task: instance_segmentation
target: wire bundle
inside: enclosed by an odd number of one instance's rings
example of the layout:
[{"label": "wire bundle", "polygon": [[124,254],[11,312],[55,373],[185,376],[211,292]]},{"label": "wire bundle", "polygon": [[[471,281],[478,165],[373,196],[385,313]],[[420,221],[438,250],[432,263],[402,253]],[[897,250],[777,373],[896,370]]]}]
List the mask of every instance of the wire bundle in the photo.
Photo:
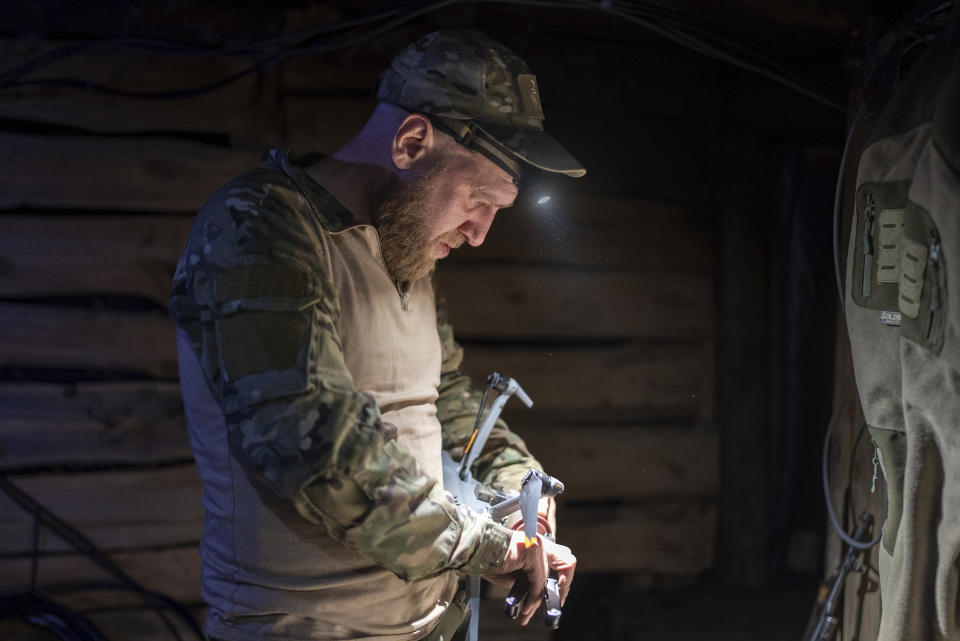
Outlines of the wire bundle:
[{"label": "wire bundle", "polygon": [[31,588],[27,594],[0,595],[0,618],[18,618],[36,626],[49,630],[65,641],[103,641],[104,637],[86,617],[62,604],[37,594],[37,568],[39,557],[39,529],[41,525],[49,529],[116,580],[112,582],[86,582],[48,586],[44,591],[51,593],[90,590],[119,590],[134,593],[158,616],[167,630],[176,641],[183,641],[183,637],[168,615],[172,613],[196,638],[203,640],[207,638],[198,623],[183,605],[163,594],[149,590],[122,569],[102,550],[80,532],[43,506],[4,474],[0,474],[0,490],[34,517],[35,522],[31,563]]},{"label": "wire bundle", "polygon": [[[679,11],[640,1],[590,0],[443,0],[428,2],[418,0],[394,2],[358,17],[331,22],[311,29],[259,40],[245,44],[220,47],[205,47],[157,39],[139,38],[115,38],[72,43],[44,54],[0,74],[0,90],[36,86],[65,87],[129,97],[172,99],[190,97],[213,91],[247,75],[268,69],[294,56],[338,50],[358,45],[427,13],[455,4],[495,2],[501,4],[547,8],[598,11],[644,27],[686,48],[777,82],[835,111],[845,112],[844,106],[810,87],[800,78],[771,59],[721,34],[716,26]],[[171,91],[133,91],[69,77],[30,77],[37,71],[70,56],[119,51],[139,51],[169,55],[210,56],[238,56],[254,58],[252,64],[244,69],[209,83]]]}]

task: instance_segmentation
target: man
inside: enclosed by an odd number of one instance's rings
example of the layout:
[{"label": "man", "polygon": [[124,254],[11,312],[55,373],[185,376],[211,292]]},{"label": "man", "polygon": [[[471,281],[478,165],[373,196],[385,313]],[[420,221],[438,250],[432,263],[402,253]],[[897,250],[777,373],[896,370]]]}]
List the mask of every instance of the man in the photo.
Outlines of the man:
[{"label": "man", "polygon": [[[523,163],[577,177],[586,172],[544,132],[536,82],[524,63],[507,49],[477,32],[455,31],[429,34],[398,55],[381,77],[376,110],[359,135],[333,155],[302,169],[277,150],[269,151],[260,167],[228,183],[200,210],[175,276],[170,307],[177,323],[182,389],[198,470],[204,486],[203,595],[210,607],[205,629],[213,638],[246,641],[261,639],[451,639],[464,617],[464,597],[457,574],[479,575],[506,585],[525,572],[533,588],[520,622],[529,622],[539,603],[548,566],[559,571],[562,598],[568,593],[577,561],[568,549],[545,540],[527,549],[522,534],[453,504],[442,488],[441,448],[461,457],[478,407],[478,395],[459,369],[462,353],[436,304],[431,274],[436,261],[463,244],[481,245],[498,209],[509,207],[517,195]],[[500,422],[475,468],[477,479],[498,488],[516,490],[523,472],[537,464],[520,440]],[[541,532],[554,529],[553,502],[542,501]]]}]

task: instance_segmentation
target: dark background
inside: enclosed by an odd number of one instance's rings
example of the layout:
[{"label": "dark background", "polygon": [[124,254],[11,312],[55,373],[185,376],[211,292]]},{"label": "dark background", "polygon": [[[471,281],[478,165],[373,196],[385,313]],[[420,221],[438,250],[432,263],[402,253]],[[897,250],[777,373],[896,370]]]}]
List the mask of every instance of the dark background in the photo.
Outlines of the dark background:
[{"label": "dark background", "polygon": [[[494,369],[518,378],[537,403],[532,411],[508,407],[507,418],[552,473],[567,482],[558,533],[581,560],[558,639],[799,639],[825,566],[836,564],[828,549],[819,472],[822,441],[834,400],[845,395],[843,328],[838,328],[831,242],[834,189],[852,101],[906,3],[699,0],[681,3],[530,3],[226,2],[7,2],[0,4],[0,349],[0,463],[12,481],[80,531],[146,587],[167,593],[202,615],[196,547],[203,519],[177,392],[172,326],[166,316],[167,288],[193,213],[217,186],[253,165],[268,146],[329,153],[348,140],[369,115],[377,72],[408,42],[439,27],[482,29],[520,54],[536,72],[550,132],[590,170],[581,181],[544,179],[525,189],[516,208],[501,213],[485,246],[445,260],[440,277],[475,383]],[[15,593],[94,579],[103,573],[45,528],[34,537],[33,519],[5,499],[0,505],[0,592]],[[114,638],[172,638],[128,589],[55,592]],[[503,626],[493,593],[484,612],[485,638],[545,638],[546,632]],[[756,72],[757,68],[791,80],[821,101]],[[531,203],[545,192],[553,197],[545,208]],[[32,638],[24,626],[10,624],[10,633]],[[343,20],[372,18],[345,29]]]}]

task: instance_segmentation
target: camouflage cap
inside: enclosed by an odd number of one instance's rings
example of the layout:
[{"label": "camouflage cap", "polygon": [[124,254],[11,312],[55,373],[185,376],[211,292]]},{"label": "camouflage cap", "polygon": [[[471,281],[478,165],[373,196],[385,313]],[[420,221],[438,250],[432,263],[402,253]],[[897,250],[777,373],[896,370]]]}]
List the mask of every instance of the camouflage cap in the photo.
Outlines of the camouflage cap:
[{"label": "camouflage cap", "polygon": [[452,135],[462,144],[483,154],[512,174],[519,181],[520,161],[545,171],[579,177],[587,173],[583,166],[542,129],[544,118],[536,80],[525,62],[501,44],[479,32],[467,30],[444,30],[425,35],[394,57],[389,68],[380,74],[377,99],[430,117],[434,124]]}]

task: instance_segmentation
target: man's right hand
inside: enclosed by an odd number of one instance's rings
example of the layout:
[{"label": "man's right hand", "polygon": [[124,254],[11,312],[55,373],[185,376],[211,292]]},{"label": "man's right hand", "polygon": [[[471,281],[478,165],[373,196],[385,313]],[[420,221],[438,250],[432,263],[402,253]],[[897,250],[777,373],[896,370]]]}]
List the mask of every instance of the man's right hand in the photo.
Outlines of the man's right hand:
[{"label": "man's right hand", "polygon": [[485,579],[495,584],[510,587],[520,574],[525,574],[530,587],[528,596],[518,616],[521,625],[526,625],[532,618],[542,602],[548,569],[557,570],[559,577],[558,582],[561,604],[564,602],[571,586],[577,561],[569,548],[555,543],[538,535],[533,546],[526,547],[523,531],[514,532],[506,557],[494,572],[484,575]]}]

